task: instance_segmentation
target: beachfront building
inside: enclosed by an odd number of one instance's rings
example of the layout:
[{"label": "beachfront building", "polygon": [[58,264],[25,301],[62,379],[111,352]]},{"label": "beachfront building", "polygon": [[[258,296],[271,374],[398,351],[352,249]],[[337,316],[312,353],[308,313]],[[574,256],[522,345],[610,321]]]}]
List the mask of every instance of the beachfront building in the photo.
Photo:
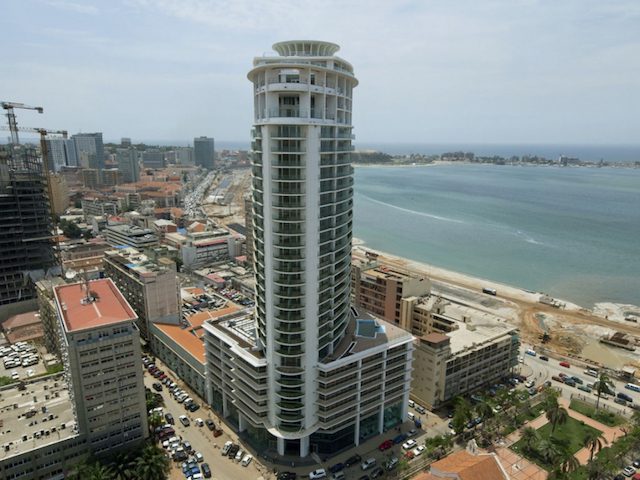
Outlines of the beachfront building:
[{"label": "beachfront building", "polygon": [[422,335],[416,339],[413,364],[414,372],[411,396],[414,400],[430,409],[434,409],[458,396],[471,393],[498,381],[513,372],[513,368],[518,364],[519,341],[518,330],[503,319],[496,316],[467,307],[450,303],[436,297],[425,299],[409,299],[408,303],[413,304],[413,310],[419,320],[414,322],[415,333]]},{"label": "beachfront building", "polygon": [[256,317],[240,313],[204,323],[207,358],[207,395],[213,406],[260,448],[273,448],[279,455],[290,454],[305,457],[313,452],[330,455],[398,425],[406,418],[411,369],[412,335],[387,323],[361,315],[350,303],[353,184],[353,170],[350,163],[352,92],[357,83],[351,65],[335,55],[339,47],[333,43],[314,41],[291,41],[274,44],[278,56],[257,57],[248,77],[254,85],[253,176],[252,202],[256,289]]},{"label": "beachfront building", "polygon": [[403,299],[409,297],[421,297],[429,294],[431,289],[431,283],[429,279],[414,272],[391,265],[380,264],[375,255],[370,254],[365,258],[354,258],[352,269],[352,289],[355,305],[363,308],[369,312],[394,324],[403,326],[403,318],[406,319],[411,312],[404,307]]}]

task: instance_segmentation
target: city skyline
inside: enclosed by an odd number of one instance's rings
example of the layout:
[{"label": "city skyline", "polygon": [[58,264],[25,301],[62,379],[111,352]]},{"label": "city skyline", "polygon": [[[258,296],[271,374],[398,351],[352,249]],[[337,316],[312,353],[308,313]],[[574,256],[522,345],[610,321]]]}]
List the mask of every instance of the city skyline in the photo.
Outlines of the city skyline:
[{"label": "city skyline", "polygon": [[9,39],[3,43],[3,99],[44,106],[44,116],[20,111],[19,123],[24,126],[47,126],[76,132],[102,131],[106,141],[126,136],[141,140],[171,141],[205,135],[225,141],[248,141],[247,127],[251,114],[245,71],[246,60],[281,38],[322,39],[341,44],[345,56],[359,66],[355,74],[365,81],[355,97],[365,107],[355,115],[357,145],[376,142],[449,143],[557,143],[624,144],[637,143],[637,128],[631,113],[637,109],[640,65],[640,10],[635,2],[564,2],[557,6],[534,1],[494,2],[480,6],[467,2],[446,3],[388,2],[337,4],[330,2],[313,7],[314,15],[308,15],[311,4],[293,5],[272,3],[142,0],[113,3],[36,0],[6,4],[1,24]]}]

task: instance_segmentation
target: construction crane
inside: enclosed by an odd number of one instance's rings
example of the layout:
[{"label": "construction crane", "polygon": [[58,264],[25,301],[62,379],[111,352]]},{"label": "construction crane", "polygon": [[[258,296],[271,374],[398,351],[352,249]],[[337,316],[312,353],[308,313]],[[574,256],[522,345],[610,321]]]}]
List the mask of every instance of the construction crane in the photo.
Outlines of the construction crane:
[{"label": "construction crane", "polygon": [[11,142],[14,144],[19,144],[19,138],[18,133],[19,129],[17,125],[14,109],[18,108],[20,109],[35,110],[42,115],[43,111],[43,107],[35,107],[15,102],[2,101],[0,104],[7,112],[6,115],[8,119],[9,129],[11,133]]}]

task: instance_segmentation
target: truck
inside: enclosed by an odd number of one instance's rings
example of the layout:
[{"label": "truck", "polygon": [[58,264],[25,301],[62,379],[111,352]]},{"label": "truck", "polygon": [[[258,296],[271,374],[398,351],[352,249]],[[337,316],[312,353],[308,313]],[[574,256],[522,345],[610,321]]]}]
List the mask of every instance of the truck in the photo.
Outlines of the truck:
[{"label": "truck", "polygon": [[487,287],[483,287],[485,288],[482,288],[482,292],[489,295],[496,296],[497,294],[497,293],[496,289],[491,288]]}]

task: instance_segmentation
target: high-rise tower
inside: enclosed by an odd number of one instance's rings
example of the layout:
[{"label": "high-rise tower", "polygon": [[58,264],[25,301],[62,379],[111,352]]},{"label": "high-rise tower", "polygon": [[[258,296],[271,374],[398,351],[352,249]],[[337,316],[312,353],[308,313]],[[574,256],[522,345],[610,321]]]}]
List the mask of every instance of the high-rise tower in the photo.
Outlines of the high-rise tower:
[{"label": "high-rise tower", "polygon": [[254,100],[252,217],[256,286],[255,323],[237,317],[205,323],[209,402],[226,417],[233,418],[253,443],[277,447],[278,454],[298,454],[303,457],[314,451],[329,455],[399,424],[405,417],[409,391],[412,337],[397,327],[362,315],[350,305],[351,257],[353,202],[353,170],[350,163],[352,132],[352,92],[357,83],[351,64],[334,55],[340,47],[332,43],[317,41],[286,41],[273,45],[279,56],[256,57],[248,77],[253,83]]},{"label": "high-rise tower", "polygon": [[[279,393],[275,383],[272,387],[279,402],[296,391],[302,394],[298,401],[304,415],[303,405],[313,405],[314,366],[331,352],[344,334],[349,316],[353,187],[353,171],[350,164],[352,92],[357,83],[351,64],[333,55],[340,47],[328,42],[292,41],[274,44],[274,49],[281,57],[256,59],[248,77],[254,84],[254,111],[255,115],[253,185],[254,224],[258,337],[265,350],[268,363],[274,367],[276,380],[286,380],[290,387]],[[303,417],[284,421],[283,427],[297,429],[303,424]]]}]

